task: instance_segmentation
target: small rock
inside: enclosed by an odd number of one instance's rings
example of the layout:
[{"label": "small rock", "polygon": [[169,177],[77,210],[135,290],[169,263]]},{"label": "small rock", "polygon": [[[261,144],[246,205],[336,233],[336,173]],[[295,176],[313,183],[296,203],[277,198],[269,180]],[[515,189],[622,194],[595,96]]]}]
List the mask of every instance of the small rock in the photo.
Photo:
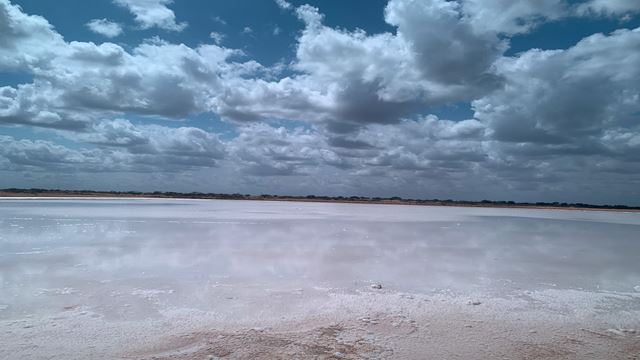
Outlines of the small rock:
[{"label": "small rock", "polygon": [[469,305],[475,305],[473,306],[480,305],[481,303],[481,302],[476,300],[472,301],[473,300],[470,300],[466,303]]},{"label": "small rock", "polygon": [[374,289],[382,289],[382,285],[380,284],[371,284],[371,288]]}]

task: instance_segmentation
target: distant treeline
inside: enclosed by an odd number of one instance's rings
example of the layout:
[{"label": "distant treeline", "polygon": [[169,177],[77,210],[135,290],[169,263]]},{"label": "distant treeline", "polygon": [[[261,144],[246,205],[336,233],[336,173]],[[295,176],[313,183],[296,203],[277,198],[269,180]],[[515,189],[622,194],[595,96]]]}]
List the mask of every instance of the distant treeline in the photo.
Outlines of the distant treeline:
[{"label": "distant treeline", "polygon": [[409,199],[396,196],[392,197],[330,196],[309,195],[303,196],[275,195],[265,194],[257,195],[234,193],[233,194],[192,192],[188,193],[174,192],[163,192],[159,191],[149,192],[125,191],[127,192],[115,191],[73,190],[47,189],[34,188],[28,189],[9,188],[0,190],[0,196],[52,196],[125,197],[181,198],[198,199],[252,200],[310,201],[317,202],[342,202],[365,203],[397,204],[420,205],[451,206],[512,207],[539,207],[562,208],[594,209],[631,210],[640,210],[640,207],[621,205],[597,205],[581,203],[551,202],[521,202],[485,200],[480,201],[428,199]]}]

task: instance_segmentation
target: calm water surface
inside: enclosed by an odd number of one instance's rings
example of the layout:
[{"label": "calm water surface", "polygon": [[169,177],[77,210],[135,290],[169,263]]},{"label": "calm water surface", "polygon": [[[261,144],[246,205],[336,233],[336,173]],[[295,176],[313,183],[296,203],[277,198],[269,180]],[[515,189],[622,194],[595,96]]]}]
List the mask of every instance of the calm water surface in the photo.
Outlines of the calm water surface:
[{"label": "calm water surface", "polygon": [[132,307],[132,313],[145,315],[140,298],[163,306],[180,305],[206,309],[218,302],[248,295],[284,291],[314,291],[327,288],[348,291],[366,288],[372,282],[384,284],[386,289],[424,293],[443,291],[506,294],[517,290],[551,288],[633,292],[640,288],[640,214],[613,212],[437,207],[278,202],[175,200],[18,200],[0,199],[0,319],[82,305],[104,310]]}]

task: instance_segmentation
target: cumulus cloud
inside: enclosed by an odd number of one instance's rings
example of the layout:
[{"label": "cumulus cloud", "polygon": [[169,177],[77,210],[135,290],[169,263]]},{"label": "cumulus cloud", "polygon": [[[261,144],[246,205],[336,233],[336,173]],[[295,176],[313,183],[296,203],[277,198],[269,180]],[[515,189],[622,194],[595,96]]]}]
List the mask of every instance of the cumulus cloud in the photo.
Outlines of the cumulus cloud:
[{"label": "cumulus cloud", "polygon": [[115,4],[127,8],[135,17],[135,21],[139,24],[142,29],[148,29],[153,27],[157,27],[166,30],[179,32],[183,30],[187,27],[187,23],[183,22],[177,23],[175,15],[173,11],[166,6],[174,2],[172,0],[113,0]]},{"label": "cumulus cloud", "polygon": [[228,60],[232,57],[242,56],[241,52],[212,45],[204,44],[196,48],[172,44],[156,39],[145,41],[130,52],[113,43],[66,42],[44,18],[24,14],[21,9],[2,0],[0,4],[0,16],[4,17],[2,24],[11,30],[2,32],[0,39],[5,45],[0,50],[0,70],[28,72],[34,75],[35,81],[30,84],[1,88],[0,121],[17,124],[25,124],[55,128],[83,128],[85,123],[104,113],[135,113],[145,115],[156,115],[172,118],[182,118],[190,114],[207,111],[211,107],[209,103],[221,90],[221,78],[244,76],[263,69],[254,61],[234,63]]},{"label": "cumulus cloud", "polygon": [[490,31],[509,36],[529,32],[545,22],[556,21],[575,16],[601,16],[616,17],[623,19],[630,14],[640,12],[640,3],[634,0],[589,0],[577,3],[573,1],[563,0],[539,0],[535,1],[523,0],[457,0],[469,21],[475,30]]},{"label": "cumulus cloud", "polygon": [[198,128],[188,127],[171,128],[154,125],[136,126],[124,119],[116,119],[101,122],[81,133],[62,132],[69,140],[84,143],[80,148],[70,148],[45,140],[16,139],[8,136],[0,136],[0,157],[7,161],[10,167],[17,170],[36,169],[47,171],[88,171],[92,172],[125,171],[141,172],[156,171],[170,172],[201,168],[215,167],[226,155],[225,147],[216,135]]},{"label": "cumulus cloud", "polygon": [[64,171],[76,171],[79,169],[86,171],[93,171],[103,169],[109,169],[110,160],[99,151],[86,149],[80,150],[73,150],[61,145],[55,144],[49,141],[38,140],[16,139],[12,137],[0,135],[0,158],[4,158],[9,165],[9,169],[15,170],[26,169],[63,170]]},{"label": "cumulus cloud", "polygon": [[[637,11],[632,2],[594,0],[575,5],[559,0],[544,0],[539,2],[494,0],[390,0],[381,16],[394,30],[375,34],[326,26],[321,10],[309,5],[295,7],[284,0],[276,3],[304,23],[295,44],[295,55],[284,73],[281,65],[268,68],[248,58],[242,51],[218,46],[224,35],[212,32],[211,43],[191,47],[152,38],[132,47],[65,40],[44,17],[25,14],[19,6],[0,0],[0,72],[25,73],[34,77],[30,83],[0,87],[0,125],[39,129],[67,139],[59,144],[50,138],[25,140],[0,135],[0,163],[4,169],[74,172],[163,172],[218,171],[262,192],[266,183],[274,189],[316,192],[433,197],[499,198],[530,199],[578,198],[614,182],[622,195],[640,184],[629,175],[640,172],[640,127],[636,121],[640,110],[640,29],[595,34],[564,50],[531,50],[506,57],[510,37],[531,32],[541,23],[571,16],[623,16]],[[141,27],[181,30],[167,1],[116,1],[131,10]],[[181,122],[169,127],[144,123],[151,118],[182,120],[201,113],[213,113],[234,126],[232,139]],[[460,122],[427,114],[436,107],[459,102],[472,104],[473,116]]]},{"label": "cumulus cloud", "polygon": [[104,19],[93,19],[89,21],[86,25],[89,29],[95,33],[100,34],[109,38],[113,38],[119,36],[123,31],[122,27],[119,23],[113,22],[103,18]]},{"label": "cumulus cloud", "polygon": [[214,44],[220,45],[225,37],[225,35],[221,33],[217,32],[211,32],[209,35],[209,37],[216,43]]},{"label": "cumulus cloud", "polygon": [[390,1],[386,9],[386,18],[387,22],[398,27],[398,34],[410,47],[415,53],[418,69],[424,74],[423,79],[437,82],[438,85],[456,87],[473,87],[477,85],[486,91],[496,79],[491,72],[491,65],[506,49],[506,45],[492,32],[481,31],[473,28],[471,23],[465,18],[459,3],[447,1],[431,1],[405,0],[403,1]]},{"label": "cumulus cloud", "polygon": [[[69,43],[58,49],[63,53],[49,60],[46,68],[32,68],[37,77],[34,83],[21,85],[16,88],[3,87],[3,106],[0,111],[3,120],[15,123],[23,122],[52,128],[53,120],[39,121],[32,114],[50,113],[59,118],[55,123],[67,122],[80,114],[90,117],[93,113],[110,112],[126,112],[144,114],[158,114],[168,117],[180,118],[194,112],[203,111],[209,91],[215,91],[217,79],[214,73],[208,72],[207,64],[203,64],[201,55],[194,50],[183,53],[181,46],[157,43],[146,43],[137,48],[134,54],[127,53],[119,46],[107,43],[97,46],[90,43]],[[209,49],[203,46],[202,52],[214,56],[219,49]],[[152,59],[164,59],[157,62]],[[180,74],[176,69],[183,69]]]},{"label": "cumulus cloud", "polygon": [[475,116],[489,126],[496,140],[515,142],[530,142],[542,144],[561,144],[572,143],[590,147],[590,140],[596,141],[606,129],[629,127],[640,108],[638,101],[640,94],[640,29],[617,31],[609,35],[597,34],[587,37],[567,50],[531,50],[514,57],[504,58],[497,63],[498,72],[507,80],[503,88],[474,102]]},{"label": "cumulus cloud", "polygon": [[241,129],[239,136],[229,142],[228,147],[230,153],[235,159],[240,169],[248,174],[262,176],[307,174],[314,168],[326,161],[330,162],[336,159],[336,155],[326,148],[323,137],[316,132],[300,129],[288,130],[282,127],[274,127],[263,124],[252,124]]},{"label": "cumulus cloud", "polygon": [[472,168],[474,163],[482,162],[487,160],[483,146],[485,126],[476,120],[471,119],[457,122],[440,119],[432,115],[416,120],[405,120],[397,125],[374,125],[361,131],[350,140],[362,144],[376,144],[370,148],[365,148],[360,157],[362,162],[357,165],[365,169],[371,167],[385,167],[389,170],[402,170],[442,172],[446,169],[458,168],[466,171]]},{"label": "cumulus cloud", "polygon": [[286,10],[287,10],[292,8],[292,4],[285,0],[275,0],[276,5],[280,8]]},{"label": "cumulus cloud", "polygon": [[585,15],[603,15],[608,16],[625,15],[631,13],[636,13],[640,12],[640,2],[633,0],[589,0],[585,2],[578,4],[577,9],[578,14]]},{"label": "cumulus cloud", "polygon": [[20,7],[10,4],[8,0],[0,0],[0,70],[11,71],[19,71],[30,67],[34,68],[46,66],[49,58],[55,57],[55,51],[51,48],[64,43],[62,36],[56,32],[46,19],[40,16],[24,14]]},{"label": "cumulus cloud", "polygon": [[224,146],[216,135],[198,128],[188,127],[172,128],[154,125],[142,125],[136,126],[123,118],[96,123],[89,131],[83,134],[76,134],[73,138],[104,147],[121,149],[135,156],[134,161],[162,166],[167,164],[185,166],[216,166],[216,161],[222,159],[225,154]]},{"label": "cumulus cloud", "polygon": [[42,82],[36,82],[32,84],[20,84],[16,88],[8,86],[0,87],[0,124],[14,124],[56,129],[81,130],[85,128],[90,120],[90,117],[86,114],[70,111],[59,105],[59,93],[47,84]]},{"label": "cumulus cloud", "polygon": [[465,15],[469,17],[471,26],[475,29],[511,35],[528,32],[543,22],[560,19],[568,15],[570,8],[564,0],[540,0],[536,1],[522,0],[464,0],[462,3]]},{"label": "cumulus cloud", "polygon": [[298,73],[275,82],[267,82],[258,79],[238,83],[225,94],[225,98],[217,103],[216,111],[228,119],[243,121],[265,118],[290,118],[322,123],[333,132],[346,133],[371,123],[396,123],[422,104],[435,106],[449,102],[469,100],[500,85],[500,78],[493,73],[493,63],[506,49],[506,44],[493,32],[476,32],[464,16],[459,3],[440,0],[426,2],[393,0],[387,6],[385,19],[388,23],[397,27],[397,34],[386,33],[370,35],[361,30],[351,32],[323,26],[323,16],[318,9],[308,5],[297,7],[296,14],[306,25],[298,40],[296,59],[292,66]]},{"label": "cumulus cloud", "polygon": [[312,129],[275,127],[259,123],[241,127],[238,137],[230,141],[226,145],[231,157],[237,159],[235,163],[250,174],[273,175],[311,174],[321,166],[328,166],[357,173],[368,171],[374,168],[385,174],[404,170],[417,171],[442,171],[453,168],[465,169],[467,165],[487,160],[482,147],[485,140],[485,126],[478,121],[473,119],[457,122],[440,119],[434,116],[428,116],[417,120],[405,120],[398,124],[385,124],[373,125],[348,135],[338,135],[324,132],[320,129]]},{"label": "cumulus cloud", "polygon": [[212,20],[221,25],[227,25],[227,22],[225,20],[218,16],[215,16],[211,18]]}]

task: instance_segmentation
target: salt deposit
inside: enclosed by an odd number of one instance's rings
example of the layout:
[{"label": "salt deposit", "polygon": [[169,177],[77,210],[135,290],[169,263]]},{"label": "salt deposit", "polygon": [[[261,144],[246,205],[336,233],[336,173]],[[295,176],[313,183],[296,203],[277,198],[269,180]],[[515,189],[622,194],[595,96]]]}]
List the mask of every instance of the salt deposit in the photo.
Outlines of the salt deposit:
[{"label": "salt deposit", "polygon": [[640,353],[640,263],[636,260],[640,250],[640,214],[615,212],[276,202],[178,200],[108,199],[2,199],[0,203],[0,358],[43,359],[183,358],[187,359],[324,356],[338,358],[376,357],[381,358],[452,358],[540,357],[623,358]]}]

